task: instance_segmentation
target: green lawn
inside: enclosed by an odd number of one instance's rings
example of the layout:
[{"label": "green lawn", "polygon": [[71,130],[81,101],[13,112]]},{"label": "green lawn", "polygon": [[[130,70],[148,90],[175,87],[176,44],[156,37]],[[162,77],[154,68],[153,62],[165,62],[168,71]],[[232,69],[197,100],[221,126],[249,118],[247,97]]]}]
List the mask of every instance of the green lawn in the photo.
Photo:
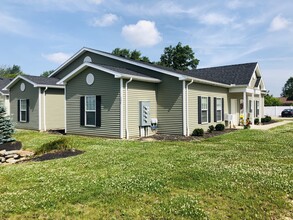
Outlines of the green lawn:
[{"label": "green lawn", "polygon": [[[0,219],[30,219],[34,218],[49,219],[226,219],[293,219],[293,122],[284,126],[267,131],[243,130],[208,139],[203,141],[185,142],[148,142],[117,140],[75,136],[66,136],[73,147],[84,151],[86,153],[73,157],[42,162],[31,162],[0,167]],[[20,131],[14,136],[21,141],[26,149],[37,150],[42,144],[59,138],[62,136],[26,131]]]}]

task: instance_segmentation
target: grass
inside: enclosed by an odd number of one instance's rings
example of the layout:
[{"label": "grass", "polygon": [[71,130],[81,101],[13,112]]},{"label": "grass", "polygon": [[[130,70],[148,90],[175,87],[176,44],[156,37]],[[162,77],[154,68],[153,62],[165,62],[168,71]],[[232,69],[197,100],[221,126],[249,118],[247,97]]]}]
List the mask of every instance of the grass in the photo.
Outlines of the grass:
[{"label": "grass", "polygon": [[[76,136],[66,136],[68,144],[73,148],[86,151],[85,153],[74,157],[41,162],[32,162],[7,166],[0,166],[0,217],[6,219],[30,219],[34,218],[49,219],[224,219],[293,219],[293,122],[284,126],[267,131],[249,130],[241,130],[201,141],[187,142],[149,142],[114,140]],[[43,144],[60,139],[60,135],[47,134],[29,131],[19,131],[14,137],[23,142],[24,148],[36,151],[40,149]]]}]

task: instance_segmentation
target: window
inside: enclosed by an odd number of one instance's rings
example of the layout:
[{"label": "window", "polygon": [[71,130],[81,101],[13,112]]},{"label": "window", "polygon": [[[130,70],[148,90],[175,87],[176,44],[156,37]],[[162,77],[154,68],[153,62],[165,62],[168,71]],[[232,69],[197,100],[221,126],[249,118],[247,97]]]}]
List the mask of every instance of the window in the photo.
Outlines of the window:
[{"label": "window", "polygon": [[96,96],[91,95],[87,96],[81,96],[80,99],[80,125],[83,126],[96,127],[100,127],[101,125],[101,96]]},{"label": "window", "polygon": [[21,122],[28,122],[28,117],[29,111],[28,113],[29,100],[21,99],[22,100],[18,100],[18,121]]},{"label": "window", "polygon": [[201,100],[201,122],[204,123],[208,123],[208,98],[206,97],[202,97]]},{"label": "window", "polygon": [[88,126],[96,126],[96,97],[94,96],[85,96],[85,125]]},{"label": "window", "polygon": [[222,121],[222,98],[216,98],[216,121]]}]

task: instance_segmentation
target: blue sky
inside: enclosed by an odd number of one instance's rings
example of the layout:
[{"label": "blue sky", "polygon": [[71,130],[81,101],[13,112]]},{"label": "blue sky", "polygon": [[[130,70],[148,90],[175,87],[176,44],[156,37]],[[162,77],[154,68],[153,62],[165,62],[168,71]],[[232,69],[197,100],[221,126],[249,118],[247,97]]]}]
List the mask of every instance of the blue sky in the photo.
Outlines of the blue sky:
[{"label": "blue sky", "polygon": [[266,86],[270,93],[276,96],[280,94],[283,86],[289,77],[293,76],[293,0],[221,0],[150,0],[146,1],[118,0],[1,0],[0,9],[0,65],[20,65],[25,74],[38,75],[44,71],[54,69],[84,46],[110,52],[116,47],[140,50],[143,55],[147,56],[153,61],[158,61],[165,47],[171,45],[175,45],[179,42],[190,45],[200,61],[199,68],[206,67],[251,62],[259,62]]}]

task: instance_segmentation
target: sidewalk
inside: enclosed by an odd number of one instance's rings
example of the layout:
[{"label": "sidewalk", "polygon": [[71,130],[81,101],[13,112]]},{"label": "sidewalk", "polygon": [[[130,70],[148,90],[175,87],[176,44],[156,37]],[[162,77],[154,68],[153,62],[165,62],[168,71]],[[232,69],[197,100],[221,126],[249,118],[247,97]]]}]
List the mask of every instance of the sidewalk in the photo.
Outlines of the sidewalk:
[{"label": "sidewalk", "polygon": [[255,125],[251,126],[251,129],[268,130],[272,128],[287,124],[288,123],[289,123],[293,122],[292,120],[285,120],[283,121],[274,123],[265,125]]}]

